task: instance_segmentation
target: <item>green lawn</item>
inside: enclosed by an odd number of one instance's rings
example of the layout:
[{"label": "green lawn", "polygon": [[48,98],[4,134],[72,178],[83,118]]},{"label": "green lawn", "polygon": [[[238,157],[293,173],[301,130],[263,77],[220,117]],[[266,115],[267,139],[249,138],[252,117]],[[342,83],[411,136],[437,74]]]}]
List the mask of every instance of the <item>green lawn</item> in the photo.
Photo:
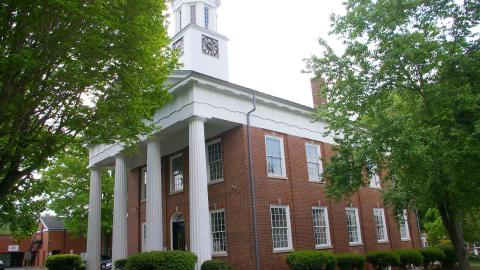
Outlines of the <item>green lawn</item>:
[{"label": "green lawn", "polygon": [[470,257],[470,262],[471,266],[473,266],[479,268],[480,268],[480,258],[474,258]]}]

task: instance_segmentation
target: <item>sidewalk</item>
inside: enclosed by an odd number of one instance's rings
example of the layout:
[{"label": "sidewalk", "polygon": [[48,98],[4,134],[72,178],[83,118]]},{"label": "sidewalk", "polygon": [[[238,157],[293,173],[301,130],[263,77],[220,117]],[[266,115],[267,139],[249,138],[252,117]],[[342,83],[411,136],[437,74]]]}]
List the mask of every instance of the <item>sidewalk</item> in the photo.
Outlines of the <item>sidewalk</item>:
[{"label": "sidewalk", "polygon": [[12,268],[6,268],[6,270],[42,270],[45,268],[31,267],[16,267]]}]

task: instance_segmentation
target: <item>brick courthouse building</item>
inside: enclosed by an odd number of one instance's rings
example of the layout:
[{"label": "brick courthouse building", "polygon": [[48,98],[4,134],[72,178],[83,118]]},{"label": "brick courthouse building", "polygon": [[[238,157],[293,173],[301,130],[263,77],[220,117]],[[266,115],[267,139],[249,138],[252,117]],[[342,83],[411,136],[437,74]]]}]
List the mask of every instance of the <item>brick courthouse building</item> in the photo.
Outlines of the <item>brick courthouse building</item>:
[{"label": "brick courthouse building", "polygon": [[[372,250],[415,247],[421,247],[415,214],[410,211],[405,211],[406,221],[398,224],[390,211],[382,205],[380,177],[364,180],[371,183],[355,194],[349,202],[331,203],[325,198],[325,181],[322,177],[322,169],[332,154],[333,137],[323,135],[327,122],[312,121],[312,108],[249,89],[229,82],[228,77],[227,38],[216,32],[217,24],[216,10],[221,2],[217,0],[176,0],[172,2],[176,33],[172,39],[172,46],[179,49],[184,70],[174,72],[168,81],[173,99],[156,113],[152,124],[162,128],[155,136],[140,139],[137,154],[125,155],[120,145],[89,145],[89,160],[91,170],[87,270],[97,270],[100,264],[100,170],[104,167],[115,167],[115,190],[113,244],[113,261],[138,252],[153,250],[188,250],[197,254],[200,263],[211,258],[228,261],[237,269],[255,269],[257,256],[260,269],[287,269],[285,259],[290,251],[304,249],[318,249],[336,252],[353,252],[362,253]],[[316,95],[319,89],[318,83],[312,82],[312,89],[316,106],[322,101]]]}]

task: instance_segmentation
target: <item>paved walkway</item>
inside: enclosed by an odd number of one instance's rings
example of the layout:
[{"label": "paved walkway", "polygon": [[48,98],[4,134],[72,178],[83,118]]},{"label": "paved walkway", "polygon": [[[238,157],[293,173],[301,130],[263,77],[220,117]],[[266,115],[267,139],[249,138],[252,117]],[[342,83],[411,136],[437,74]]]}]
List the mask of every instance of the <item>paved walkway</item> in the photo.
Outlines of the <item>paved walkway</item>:
[{"label": "paved walkway", "polygon": [[45,268],[29,267],[22,267],[18,268],[6,268],[6,270],[42,270]]}]

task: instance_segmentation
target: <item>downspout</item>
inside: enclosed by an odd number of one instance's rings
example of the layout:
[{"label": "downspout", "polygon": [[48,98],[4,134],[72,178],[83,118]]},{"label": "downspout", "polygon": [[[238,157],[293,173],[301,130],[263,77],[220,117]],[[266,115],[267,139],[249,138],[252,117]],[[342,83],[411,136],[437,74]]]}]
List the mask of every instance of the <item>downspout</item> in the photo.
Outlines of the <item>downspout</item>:
[{"label": "downspout", "polygon": [[249,159],[249,173],[250,183],[251,199],[253,219],[254,242],[255,248],[255,260],[256,270],[260,270],[259,263],[259,248],[257,228],[257,219],[256,206],[255,183],[253,169],[253,156],[251,146],[251,141],[250,120],[250,116],[256,109],[256,100],[255,91],[252,91],[252,98],[253,108],[247,114],[247,139]]}]

